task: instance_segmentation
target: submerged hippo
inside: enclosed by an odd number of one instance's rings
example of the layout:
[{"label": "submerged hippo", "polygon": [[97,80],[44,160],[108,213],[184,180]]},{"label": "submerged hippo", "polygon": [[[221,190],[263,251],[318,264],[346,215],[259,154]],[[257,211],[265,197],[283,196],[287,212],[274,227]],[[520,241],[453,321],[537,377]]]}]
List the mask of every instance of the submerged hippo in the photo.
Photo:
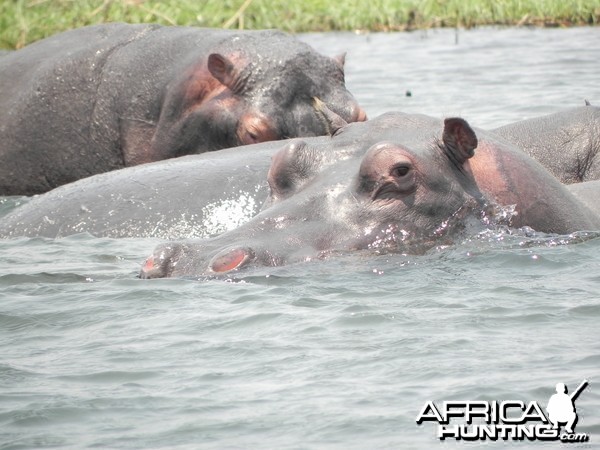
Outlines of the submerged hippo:
[{"label": "submerged hippo", "polygon": [[524,150],[531,156],[538,161],[565,184],[577,183],[592,180],[600,180],[600,108],[589,105],[569,109],[557,113],[518,122],[494,129],[493,132],[500,135]]},{"label": "submerged hippo", "polygon": [[342,128],[325,144],[294,140],[274,156],[268,175],[270,194],[264,210],[244,225],[211,239],[163,244],[148,258],[141,271],[141,278],[215,275],[253,264],[274,266],[321,257],[332,252],[371,249],[381,251],[420,252],[453,235],[471,218],[483,221],[499,222],[512,227],[530,227],[541,232],[556,233],[600,229],[600,218],[581,203],[553,176],[519,149],[490,133],[474,130],[462,118],[450,118],[443,121],[420,115],[389,113],[367,122],[351,124]]},{"label": "submerged hippo", "polygon": [[365,114],[344,86],[344,57],[330,58],[319,54],[309,46],[286,34],[276,31],[235,31],[149,25],[107,24],[72,30],[38,42],[0,58],[0,195],[29,195],[47,191],[55,187],[87,176],[120,168],[184,155],[285,138],[325,135],[330,132],[330,123],[313,105],[314,97],[324,102],[332,113],[347,122],[365,120]]}]

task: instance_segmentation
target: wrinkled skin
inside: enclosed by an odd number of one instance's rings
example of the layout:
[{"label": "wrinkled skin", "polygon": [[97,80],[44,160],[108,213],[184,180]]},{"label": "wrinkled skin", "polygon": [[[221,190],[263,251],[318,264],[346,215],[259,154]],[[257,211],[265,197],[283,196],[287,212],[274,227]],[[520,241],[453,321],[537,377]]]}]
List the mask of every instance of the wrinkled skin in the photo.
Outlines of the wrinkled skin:
[{"label": "wrinkled skin", "polygon": [[314,98],[320,99],[333,114],[348,122],[367,119],[365,115],[345,86],[342,56],[334,59],[320,55],[307,45],[286,34],[276,31],[233,31],[151,25],[108,24],[77,29],[48,38],[0,58],[0,195],[27,195],[40,193],[87,176],[120,168],[184,155],[285,138],[326,135],[331,132],[331,124],[314,105]]},{"label": "wrinkled skin", "polygon": [[532,157],[538,161],[559,179],[563,183],[568,184],[600,179],[600,108],[588,105],[581,107],[568,109],[562,112],[518,122],[497,128],[492,131],[523,149]]},{"label": "wrinkled skin", "polygon": [[424,116],[389,113],[367,122],[351,124],[343,128],[325,145],[308,144],[299,140],[290,143],[274,156],[268,175],[270,194],[263,211],[241,227],[210,239],[160,245],[145,263],[140,274],[142,278],[178,276],[208,276],[230,272],[251,265],[273,266],[323,257],[332,252],[371,249],[379,251],[420,252],[451,236],[460,229],[468,217],[492,218],[495,211],[515,210],[505,218],[506,225],[513,227],[528,226],[542,232],[565,233],[580,230],[600,229],[600,218],[583,205],[559,182],[542,167],[519,149],[489,133],[473,130],[464,119],[454,118],[441,121]]}]

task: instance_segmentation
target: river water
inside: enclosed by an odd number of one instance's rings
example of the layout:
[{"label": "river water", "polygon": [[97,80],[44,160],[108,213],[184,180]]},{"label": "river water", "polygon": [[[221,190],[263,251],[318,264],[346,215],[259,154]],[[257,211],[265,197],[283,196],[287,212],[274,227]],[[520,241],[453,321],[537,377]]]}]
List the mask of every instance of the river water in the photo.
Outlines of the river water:
[{"label": "river water", "polygon": [[[140,448],[245,448],[428,448],[440,444],[434,422],[415,423],[417,415],[429,400],[441,408],[444,401],[537,401],[544,409],[558,382],[567,383],[571,393],[586,378],[590,383],[577,398],[577,433],[589,434],[589,443],[568,445],[579,448],[596,448],[600,434],[600,239],[587,236],[548,236],[499,230],[468,237],[455,245],[418,256],[355,254],[323,261],[254,271],[226,280],[140,280],[135,277],[141,262],[159,241],[150,239],[99,239],[83,234],[57,240],[27,238],[0,240],[0,448]],[[585,99],[600,105],[600,28],[550,29],[487,29],[441,30],[393,34],[311,34],[299,36],[328,55],[346,52],[347,85],[371,117],[392,109],[438,116],[461,115],[477,127],[491,127],[583,104]],[[488,448],[509,445],[525,448],[558,447],[558,442],[487,441]],[[0,215],[25,199],[0,198]],[[453,447],[478,445],[449,438],[443,445]]]}]

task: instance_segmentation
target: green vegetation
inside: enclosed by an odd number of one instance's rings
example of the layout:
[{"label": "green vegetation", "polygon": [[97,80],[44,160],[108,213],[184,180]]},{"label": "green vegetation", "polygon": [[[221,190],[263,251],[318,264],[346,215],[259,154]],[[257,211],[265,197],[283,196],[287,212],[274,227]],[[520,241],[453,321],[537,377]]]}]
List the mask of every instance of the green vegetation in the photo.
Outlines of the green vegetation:
[{"label": "green vegetation", "polygon": [[101,22],[118,21],[134,23],[149,22],[176,25],[253,29],[262,28],[277,28],[290,32],[348,30],[392,31],[434,27],[470,27],[489,24],[559,26],[600,24],[600,3],[596,0],[345,0],[341,1],[329,0],[0,0],[0,48],[19,48],[31,42],[68,29]]}]

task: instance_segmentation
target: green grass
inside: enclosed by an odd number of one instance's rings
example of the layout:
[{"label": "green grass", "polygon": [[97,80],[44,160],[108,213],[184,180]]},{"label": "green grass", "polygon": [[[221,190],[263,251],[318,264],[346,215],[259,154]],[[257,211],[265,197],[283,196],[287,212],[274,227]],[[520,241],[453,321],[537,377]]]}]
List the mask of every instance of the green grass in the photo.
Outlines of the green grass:
[{"label": "green grass", "polygon": [[501,24],[505,25],[528,24],[547,26],[600,25],[600,2],[596,0],[306,0],[95,0],[0,0],[0,48],[19,48],[31,42],[68,29],[102,22],[117,21],[134,23],[151,22],[166,24],[249,29],[266,28],[277,28],[290,32],[348,30],[392,31],[436,27],[471,27],[480,25]]}]

